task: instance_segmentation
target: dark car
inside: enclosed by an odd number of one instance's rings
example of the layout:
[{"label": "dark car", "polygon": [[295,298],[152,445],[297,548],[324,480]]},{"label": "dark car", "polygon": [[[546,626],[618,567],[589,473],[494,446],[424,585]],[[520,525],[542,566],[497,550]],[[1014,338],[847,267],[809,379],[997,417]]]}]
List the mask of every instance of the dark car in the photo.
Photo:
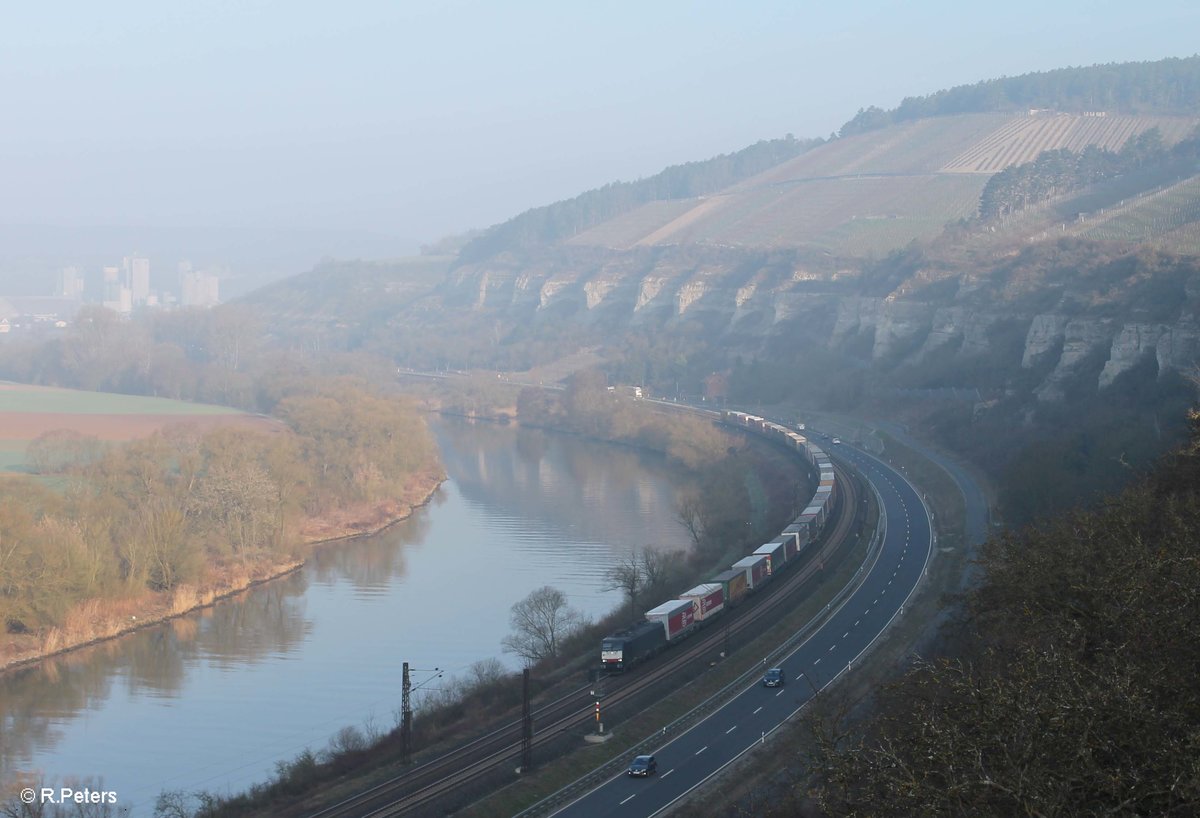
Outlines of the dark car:
[{"label": "dark car", "polygon": [[785,671],[781,668],[770,668],[764,676],[762,682],[763,686],[768,687],[781,687],[785,684],[786,678]]},{"label": "dark car", "polygon": [[627,771],[628,776],[642,777],[651,775],[655,773],[657,768],[656,760],[653,755],[639,755],[633,759]]}]

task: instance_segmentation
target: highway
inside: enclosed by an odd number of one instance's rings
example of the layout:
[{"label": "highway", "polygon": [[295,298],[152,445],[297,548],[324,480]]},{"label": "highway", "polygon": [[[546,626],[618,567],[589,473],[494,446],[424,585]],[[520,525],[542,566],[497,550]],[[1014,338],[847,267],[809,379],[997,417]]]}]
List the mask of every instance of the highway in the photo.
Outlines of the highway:
[{"label": "highway", "polygon": [[915,590],[927,566],[933,548],[931,522],[920,495],[904,477],[881,460],[846,444],[832,445],[827,438],[821,442],[826,452],[856,469],[876,489],[881,499],[886,531],[879,555],[861,584],[806,641],[776,665],[785,669],[788,684],[775,690],[754,684],[693,728],[653,751],[658,763],[658,775],[636,780],[621,773],[552,814],[580,818],[653,816],[660,813],[756,745],[769,742],[774,731],[823,688],[849,669],[899,614]]}]

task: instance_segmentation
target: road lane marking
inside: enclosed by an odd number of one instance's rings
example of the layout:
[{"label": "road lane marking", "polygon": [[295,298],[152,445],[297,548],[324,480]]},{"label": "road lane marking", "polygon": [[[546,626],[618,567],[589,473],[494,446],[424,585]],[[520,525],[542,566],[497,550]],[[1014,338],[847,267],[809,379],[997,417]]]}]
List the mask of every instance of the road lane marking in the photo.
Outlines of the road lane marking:
[{"label": "road lane marking", "polygon": [[708,747],[707,745],[706,745],[694,753],[696,754],[694,755],[698,755],[702,753],[709,748]]},{"label": "road lane marking", "polygon": [[832,652],[835,649],[836,645],[835,643],[834,645],[832,645],[828,648],[828,652]]},{"label": "road lane marking", "polygon": [[814,661],[814,666],[817,664],[819,664],[821,660],[822,659],[818,658]]},{"label": "road lane marking", "polygon": [[848,638],[849,634],[849,631],[848,631],[843,634],[843,639],[844,639]]},{"label": "road lane marking", "polygon": [[727,735],[737,729],[737,725],[734,725],[726,731],[725,730],[726,734]]},{"label": "road lane marking", "polygon": [[659,778],[664,778],[668,776],[674,772],[676,768],[672,768],[672,769],[662,774],[663,775]]},{"label": "road lane marking", "polygon": [[777,697],[783,693],[785,691],[781,689],[781,690],[776,693],[776,697]]},{"label": "road lane marking", "polygon": [[763,708],[762,706],[761,706],[754,710],[752,714],[756,714],[760,712]]},{"label": "road lane marking", "polygon": [[856,628],[859,624],[861,620],[856,620],[855,625]]},{"label": "road lane marking", "polygon": [[636,797],[636,793],[634,794],[629,796],[625,799],[620,802],[620,805],[623,805],[629,801]]}]

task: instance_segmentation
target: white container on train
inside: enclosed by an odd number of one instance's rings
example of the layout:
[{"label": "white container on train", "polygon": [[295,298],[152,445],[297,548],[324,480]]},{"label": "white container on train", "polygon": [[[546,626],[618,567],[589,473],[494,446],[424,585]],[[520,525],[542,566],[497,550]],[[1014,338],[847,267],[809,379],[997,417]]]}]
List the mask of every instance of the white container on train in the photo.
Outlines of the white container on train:
[{"label": "white container on train", "polygon": [[786,544],[783,539],[777,539],[761,546],[752,553],[757,556],[761,555],[767,557],[767,569],[769,574],[773,576],[782,569],[787,559]]},{"label": "white container on train", "polygon": [[752,590],[769,580],[770,575],[767,568],[767,560],[765,556],[759,555],[750,555],[734,563],[731,568],[746,571],[748,589]]},{"label": "white container on train", "polygon": [[785,527],[783,534],[794,536],[796,552],[798,554],[803,552],[811,540],[809,527],[798,522],[794,522]]},{"label": "white container on train", "polygon": [[719,583],[703,583],[681,595],[678,599],[690,601],[694,606],[693,611],[696,621],[702,621],[721,612],[724,607],[724,586]]},{"label": "white container on train", "polygon": [[650,621],[659,622],[663,625],[667,641],[672,641],[681,637],[697,626],[694,611],[694,607],[690,600],[675,599],[661,604],[645,613],[645,618]]}]

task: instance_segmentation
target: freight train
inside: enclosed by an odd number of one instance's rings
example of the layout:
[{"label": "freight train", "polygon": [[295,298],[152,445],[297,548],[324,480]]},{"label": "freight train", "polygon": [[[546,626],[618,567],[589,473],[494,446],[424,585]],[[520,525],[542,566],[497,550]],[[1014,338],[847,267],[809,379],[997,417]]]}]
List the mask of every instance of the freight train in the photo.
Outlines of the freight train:
[{"label": "freight train", "polygon": [[805,510],[775,538],[700,585],[645,612],[643,620],[630,628],[608,635],[601,642],[601,664],[606,673],[620,673],[677,642],[709,623],[772,580],[776,575],[790,567],[818,538],[832,512],[836,482],[832,463],[824,451],[797,432],[754,415],[730,411],[723,414],[722,421],[728,425],[759,434],[803,457],[818,476],[817,490]]}]

